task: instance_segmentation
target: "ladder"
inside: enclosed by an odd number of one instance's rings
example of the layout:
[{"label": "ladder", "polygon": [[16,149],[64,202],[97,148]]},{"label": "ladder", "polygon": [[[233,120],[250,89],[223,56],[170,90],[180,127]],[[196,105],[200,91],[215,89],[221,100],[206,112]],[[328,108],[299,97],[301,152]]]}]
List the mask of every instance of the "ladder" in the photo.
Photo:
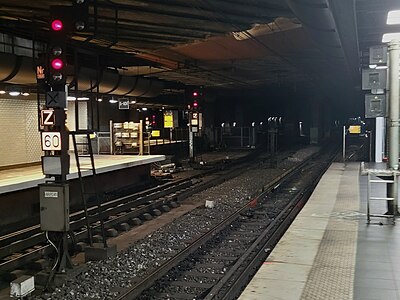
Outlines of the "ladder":
[{"label": "ladder", "polygon": [[[90,171],[93,179],[93,184],[92,184],[97,205],[97,214],[101,216],[101,202],[98,191],[97,184],[97,175],[94,161],[93,150],[90,135],[94,133],[93,131],[75,131],[70,133],[72,138],[76,163],[80,185],[81,197],[84,206],[84,210],[88,235],[88,240],[91,247],[93,246],[93,239],[91,223],[90,217],[88,211],[88,207],[87,202],[90,194],[86,192],[85,184],[82,175],[82,171]],[[104,223],[103,219],[104,218],[100,217],[100,222],[102,239],[104,244],[104,248],[107,248],[107,243],[105,233]],[[84,168],[82,165],[82,159],[89,159],[91,163],[87,164],[87,160]],[[81,149],[78,149],[78,146],[81,146]],[[78,141],[77,136],[81,139]]]},{"label": "ladder", "polygon": [[[397,197],[398,183],[397,174],[393,172],[393,176],[380,176],[384,177],[394,178],[392,179],[376,179],[378,174],[370,173],[369,171],[368,176],[367,201],[367,222],[369,225],[371,221],[371,217],[386,218],[392,219],[393,224],[395,224],[395,220],[397,209]],[[394,201],[394,214],[375,214],[371,213],[371,201]],[[378,197],[372,195],[372,184],[394,184],[394,190],[396,191],[396,195],[390,198],[388,197]]]}]

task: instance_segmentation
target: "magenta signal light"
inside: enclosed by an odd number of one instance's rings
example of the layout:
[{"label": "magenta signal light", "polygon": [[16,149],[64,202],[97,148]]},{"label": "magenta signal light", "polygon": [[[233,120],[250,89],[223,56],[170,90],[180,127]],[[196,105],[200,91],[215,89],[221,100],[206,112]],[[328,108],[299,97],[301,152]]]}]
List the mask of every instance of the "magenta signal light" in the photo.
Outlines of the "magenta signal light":
[{"label": "magenta signal light", "polygon": [[53,69],[58,70],[62,69],[64,65],[63,61],[61,59],[55,58],[57,59],[52,60],[51,65]]},{"label": "magenta signal light", "polygon": [[63,29],[63,22],[60,20],[57,19],[52,21],[51,26],[52,30],[57,31],[59,31]]}]

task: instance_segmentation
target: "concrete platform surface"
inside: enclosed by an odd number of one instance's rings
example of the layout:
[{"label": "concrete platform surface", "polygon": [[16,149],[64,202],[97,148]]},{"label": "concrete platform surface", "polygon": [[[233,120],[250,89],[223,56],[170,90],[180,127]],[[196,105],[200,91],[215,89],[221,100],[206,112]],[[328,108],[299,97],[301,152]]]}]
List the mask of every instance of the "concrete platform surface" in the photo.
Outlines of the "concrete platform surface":
[{"label": "concrete platform surface", "polygon": [[[36,166],[33,166],[3,170],[0,170],[0,194],[19,190],[34,187],[45,182],[45,178],[42,172],[41,164]],[[121,169],[159,162],[165,160],[165,155],[147,155],[143,156],[131,155],[95,155],[95,166],[98,174],[109,172]],[[67,179],[73,179],[78,178],[77,168],[76,166],[75,157],[73,154],[69,156],[71,161],[70,173],[67,177]],[[86,168],[90,166],[90,158],[81,158],[81,167]],[[86,170],[81,172],[83,176],[88,176],[92,174],[91,171]]]}]

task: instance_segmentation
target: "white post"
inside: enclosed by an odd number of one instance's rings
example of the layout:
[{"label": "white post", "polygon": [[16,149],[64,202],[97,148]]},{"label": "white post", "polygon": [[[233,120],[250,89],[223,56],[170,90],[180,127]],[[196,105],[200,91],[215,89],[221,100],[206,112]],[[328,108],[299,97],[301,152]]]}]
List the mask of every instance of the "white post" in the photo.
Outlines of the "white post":
[{"label": "white post", "polygon": [[399,92],[399,77],[400,67],[399,69],[400,42],[396,40],[389,43],[389,53],[390,57],[389,64],[390,62],[389,71],[389,114],[389,165],[391,169],[395,170],[399,170],[399,119],[400,115]]},{"label": "white post", "polygon": [[383,156],[384,152],[385,134],[385,118],[383,117],[378,117],[376,118],[375,137],[375,162],[380,163],[382,163]]}]

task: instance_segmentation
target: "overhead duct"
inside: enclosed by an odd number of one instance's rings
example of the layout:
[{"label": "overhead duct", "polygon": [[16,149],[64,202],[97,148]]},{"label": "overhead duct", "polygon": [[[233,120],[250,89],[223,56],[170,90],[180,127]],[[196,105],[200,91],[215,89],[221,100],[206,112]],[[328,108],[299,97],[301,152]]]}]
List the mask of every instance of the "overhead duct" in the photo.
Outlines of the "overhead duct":
[{"label": "overhead duct", "polygon": [[[137,77],[120,75],[116,71],[106,70],[98,74],[95,69],[85,68],[81,68],[78,77],[78,89],[81,91],[96,91],[98,85],[100,94],[112,94],[124,96],[149,97],[156,97],[163,91],[163,82],[159,80],[141,77]],[[19,56],[6,53],[0,53],[0,82],[16,84],[22,84],[27,85],[36,83],[36,77],[32,58]],[[69,83],[73,78],[69,78]],[[99,77],[99,82],[96,81]]]},{"label": "overhead duct", "polygon": [[309,33],[314,41],[318,44],[322,51],[328,58],[331,63],[332,67],[346,68],[346,59],[342,44],[337,28],[334,17],[327,1],[328,0],[310,0],[306,1],[302,0],[286,0],[287,4]]},{"label": "overhead duct", "polygon": [[[106,94],[110,93],[111,94],[128,96],[143,97],[149,98],[158,96],[162,91],[164,87],[163,82],[159,80],[139,77],[120,75],[116,71],[106,70],[99,74],[99,93]],[[81,68],[78,78],[78,86],[79,90],[84,91],[96,90],[97,86],[97,82],[96,81],[97,75],[95,70],[87,68]]]}]

